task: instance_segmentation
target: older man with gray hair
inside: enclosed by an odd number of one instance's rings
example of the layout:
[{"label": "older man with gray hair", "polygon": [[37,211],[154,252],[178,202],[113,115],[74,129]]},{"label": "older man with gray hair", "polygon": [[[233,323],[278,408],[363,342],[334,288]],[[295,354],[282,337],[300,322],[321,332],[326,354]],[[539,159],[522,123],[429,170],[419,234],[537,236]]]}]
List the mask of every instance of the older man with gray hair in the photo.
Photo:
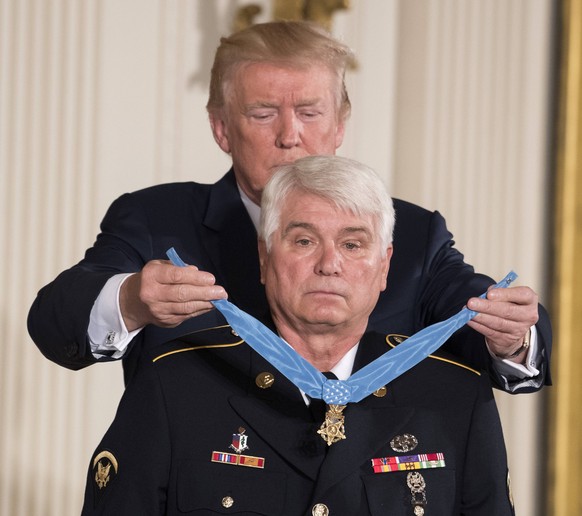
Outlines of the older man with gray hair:
[{"label": "older man with gray hair", "polygon": [[[144,514],[373,515],[513,515],[502,430],[488,377],[443,353],[433,354],[395,379],[345,406],[325,405],[301,387],[301,379],[334,376],[345,383],[406,340],[406,336],[369,331],[368,318],[386,284],[392,254],[393,204],[379,178],[366,166],[345,158],[313,155],[279,167],[263,193],[259,238],[260,269],[271,312],[262,321],[275,332],[266,332],[260,323],[252,324],[246,341],[227,323],[192,333],[163,345],[129,383],[116,416],[90,463],[83,514]],[[255,349],[262,335],[272,335],[271,348],[258,353]],[[290,359],[277,364],[273,358],[282,352]]]}]

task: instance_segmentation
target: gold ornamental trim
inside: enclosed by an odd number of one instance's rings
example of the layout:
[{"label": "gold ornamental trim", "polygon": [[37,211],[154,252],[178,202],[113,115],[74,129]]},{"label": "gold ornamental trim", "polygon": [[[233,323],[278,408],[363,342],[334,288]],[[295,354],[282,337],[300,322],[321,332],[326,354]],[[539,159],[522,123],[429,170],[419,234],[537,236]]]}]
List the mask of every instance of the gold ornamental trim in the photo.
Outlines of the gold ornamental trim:
[{"label": "gold ornamental trim", "polygon": [[582,435],[579,430],[582,423],[582,384],[579,373],[582,356],[582,346],[578,343],[582,330],[582,273],[580,267],[582,260],[582,2],[578,0],[561,0],[561,50],[558,121],[557,126],[557,147],[555,167],[555,203],[556,209],[554,229],[555,240],[553,249],[554,267],[553,273],[552,320],[554,332],[554,342],[552,358],[553,385],[548,391],[550,397],[549,414],[549,442],[547,447],[549,456],[548,487],[548,515],[582,514],[582,470],[575,466],[582,461]]}]

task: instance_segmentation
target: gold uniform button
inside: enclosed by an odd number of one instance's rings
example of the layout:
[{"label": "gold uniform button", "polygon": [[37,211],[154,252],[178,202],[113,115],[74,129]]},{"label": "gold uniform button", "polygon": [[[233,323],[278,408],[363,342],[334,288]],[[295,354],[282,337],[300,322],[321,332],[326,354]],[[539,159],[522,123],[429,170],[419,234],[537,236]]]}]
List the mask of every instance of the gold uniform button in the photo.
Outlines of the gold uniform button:
[{"label": "gold uniform button", "polygon": [[312,516],[328,516],[330,513],[328,508],[325,504],[319,503],[315,505],[314,505],[312,509]]},{"label": "gold uniform button", "polygon": [[233,329],[231,329],[231,334],[236,337],[240,337],[238,333]]},{"label": "gold uniform button", "polygon": [[234,500],[231,496],[227,496],[222,499],[222,506],[225,508],[229,508],[233,506],[234,504]]},{"label": "gold uniform button", "polygon": [[372,393],[376,397],[382,398],[382,397],[386,396],[387,392],[387,390],[386,386],[383,386],[381,387]]},{"label": "gold uniform button", "polygon": [[257,375],[255,382],[258,387],[262,389],[267,389],[273,386],[275,379],[273,374],[269,372],[262,372]]}]

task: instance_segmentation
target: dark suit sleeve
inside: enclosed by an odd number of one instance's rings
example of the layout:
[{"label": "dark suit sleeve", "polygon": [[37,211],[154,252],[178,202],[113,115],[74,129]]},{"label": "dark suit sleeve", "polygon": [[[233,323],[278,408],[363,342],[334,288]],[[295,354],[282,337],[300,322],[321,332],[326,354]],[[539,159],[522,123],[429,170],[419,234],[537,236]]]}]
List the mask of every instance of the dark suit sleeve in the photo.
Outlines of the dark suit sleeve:
[{"label": "dark suit sleeve", "polygon": [[[434,304],[436,314],[432,315],[433,320],[445,319],[461,308],[470,297],[482,294],[495,281],[483,275],[475,273],[472,267],[464,263],[463,256],[454,247],[452,236],[448,231],[444,219],[436,211],[433,218],[434,242],[431,247],[438,250],[434,256],[429,269],[429,278],[435,278],[440,285],[446,285],[440,298],[429,281],[427,289],[429,304]],[[496,387],[514,394],[538,391],[544,384],[551,385],[549,366],[552,340],[551,326],[548,314],[543,305],[538,305],[539,320],[536,326],[538,337],[538,354],[536,365],[541,374],[533,378],[522,379],[517,377],[509,378],[500,375],[494,366],[490,355],[486,348],[483,336],[467,326],[458,332],[446,346],[452,352],[487,371]],[[459,301],[454,311],[449,308],[455,304],[446,300],[451,295]]]},{"label": "dark suit sleeve", "polygon": [[[414,314],[406,330],[413,334],[424,327],[452,316],[464,306],[470,297],[481,295],[496,281],[485,275],[476,273],[473,267],[464,261],[464,257],[454,246],[453,236],[447,229],[445,219],[437,212],[432,212],[403,201],[395,200],[396,220],[394,239],[394,254],[388,278],[387,301],[398,307],[411,303],[410,312]],[[537,325],[539,350],[538,368],[541,372],[538,376],[525,382],[516,378],[504,378],[496,371],[482,335],[467,326],[457,332],[443,347],[474,367],[487,371],[496,387],[512,393],[537,391],[545,384],[551,384],[549,369],[552,339],[551,326],[546,310],[539,305],[539,320]]]},{"label": "dark suit sleeve", "polygon": [[82,515],[106,515],[141,514],[146,515],[165,514],[172,453],[170,442],[170,434],[164,398],[159,380],[153,366],[150,362],[130,382],[124,393],[114,420],[92,457],[89,466]]},{"label": "dark suit sleeve", "polygon": [[102,221],[101,230],[94,245],[87,251],[83,260],[71,268],[63,272],[52,282],[40,290],[30,309],[28,317],[28,330],[33,340],[43,354],[49,359],[65,367],[76,370],[96,362],[91,352],[87,336],[87,331],[91,309],[101,290],[109,278],[118,273],[136,272],[140,270],[151,255],[151,245],[147,217],[140,205],[134,202],[131,193],[123,196],[113,203]]}]

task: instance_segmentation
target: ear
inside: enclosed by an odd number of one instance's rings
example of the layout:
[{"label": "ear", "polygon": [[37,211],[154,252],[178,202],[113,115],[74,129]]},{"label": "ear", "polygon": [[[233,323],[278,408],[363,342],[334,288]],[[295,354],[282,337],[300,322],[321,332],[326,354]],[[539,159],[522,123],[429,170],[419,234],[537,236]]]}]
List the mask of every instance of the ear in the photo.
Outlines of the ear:
[{"label": "ear", "polygon": [[338,124],[337,129],[336,127],[335,142],[335,149],[337,149],[342,145],[345,133],[346,122],[345,119],[341,119]]},{"label": "ear", "polygon": [[260,268],[260,278],[261,284],[265,285],[265,273],[268,260],[268,254],[265,241],[260,239],[258,241],[258,248]]},{"label": "ear", "polygon": [[389,269],[391,259],[393,252],[393,246],[391,243],[386,250],[386,254],[382,258],[382,277],[383,279],[381,287],[381,291],[385,291],[387,284],[387,277]]},{"label": "ear", "polygon": [[223,110],[215,110],[209,113],[209,119],[213,136],[218,145],[225,153],[230,154],[230,149],[228,133],[228,129]]}]

